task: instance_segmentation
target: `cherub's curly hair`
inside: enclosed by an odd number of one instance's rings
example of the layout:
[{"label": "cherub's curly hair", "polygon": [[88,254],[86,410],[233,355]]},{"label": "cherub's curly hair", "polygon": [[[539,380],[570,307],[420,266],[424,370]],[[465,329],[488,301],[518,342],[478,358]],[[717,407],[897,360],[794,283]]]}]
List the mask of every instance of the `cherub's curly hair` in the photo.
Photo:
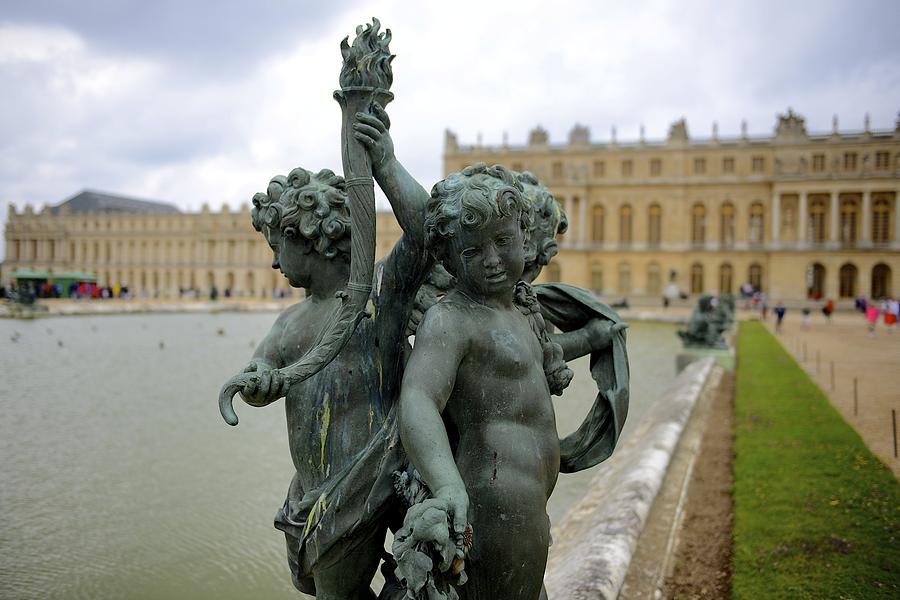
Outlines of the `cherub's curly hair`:
[{"label": "cherub's curly hair", "polygon": [[549,189],[545,186],[529,171],[520,173],[516,173],[516,177],[523,187],[524,194],[530,205],[532,216],[532,222],[528,232],[528,240],[526,244],[526,268],[535,263],[545,267],[557,252],[556,235],[565,233],[568,228],[568,219],[560,204],[555,199]]},{"label": "cherub's curly hair", "polygon": [[299,234],[310,243],[311,248],[328,258],[340,257],[346,261],[350,260],[350,218],[344,179],[325,168],[316,174],[299,167],[292,170],[287,177],[281,175],[273,177],[265,193],[258,193],[253,196],[251,215],[253,225],[256,230],[265,233],[264,227],[278,228],[284,236],[293,237]]},{"label": "cherub's curly hair", "polygon": [[452,173],[433,187],[426,209],[425,225],[426,247],[439,259],[443,257],[447,243],[461,228],[478,229],[494,218],[516,217],[526,237],[531,223],[531,216],[522,188],[514,173],[499,165],[490,167],[483,163],[477,163],[458,173]]}]

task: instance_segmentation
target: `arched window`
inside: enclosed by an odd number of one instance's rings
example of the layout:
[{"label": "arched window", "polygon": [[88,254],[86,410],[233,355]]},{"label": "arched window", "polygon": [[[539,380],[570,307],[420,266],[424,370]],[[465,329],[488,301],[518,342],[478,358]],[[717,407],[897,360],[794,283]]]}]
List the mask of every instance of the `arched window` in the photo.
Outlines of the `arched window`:
[{"label": "arched window", "polygon": [[724,263],[720,265],[719,272],[719,279],[718,294],[731,294],[733,289],[733,269],[730,263]]},{"label": "arched window", "polygon": [[750,208],[749,231],[748,239],[751,244],[762,244],[764,237],[764,209],[761,202],[754,202]]},{"label": "arched window", "polygon": [[653,203],[649,208],[648,213],[648,244],[654,247],[659,246],[661,239],[661,205]]},{"label": "arched window", "polygon": [[630,205],[627,204],[620,207],[620,224],[619,239],[621,245],[630,245],[632,241],[632,209]]},{"label": "arched window", "polygon": [[762,282],[763,274],[761,265],[757,263],[752,263],[748,269],[748,283],[752,286],[754,290],[762,291]]},{"label": "arched window", "polygon": [[727,202],[721,206],[720,219],[720,242],[723,247],[730,247],[734,244],[735,224],[735,208],[732,203]]},{"label": "arched window", "polygon": [[629,294],[631,290],[631,269],[628,263],[623,262],[618,265],[618,293],[625,295]]},{"label": "arched window", "polygon": [[696,245],[702,245],[705,241],[705,231],[706,209],[703,204],[697,203],[692,207],[691,234],[691,242]]},{"label": "arched window", "polygon": [[808,240],[812,243],[820,244],[826,242],[827,228],[827,197],[823,196],[816,196],[811,199],[809,207]]},{"label": "arched window", "polygon": [[594,263],[591,268],[591,290],[599,295],[603,293],[604,284],[603,283],[603,269],[601,263]]},{"label": "arched window", "polygon": [[807,270],[807,295],[809,299],[818,300],[824,297],[826,272],[825,267],[819,263],[812,263]]},{"label": "arched window", "polygon": [[595,205],[592,209],[592,242],[601,243],[604,241],[605,233],[604,235],[605,227],[605,208],[601,205]]},{"label": "arched window", "polygon": [[856,296],[857,290],[857,276],[858,270],[853,264],[847,263],[840,267],[839,276],[839,296],[842,298],[852,298]]},{"label": "arched window", "polygon": [[561,281],[561,272],[559,264],[557,262],[553,262],[545,266],[543,270],[544,280],[548,282],[557,282]]},{"label": "arched window", "polygon": [[704,290],[703,266],[699,263],[694,263],[691,267],[691,284],[690,286],[691,294],[701,294]]},{"label": "arched window", "polygon": [[647,295],[656,295],[660,294],[662,290],[661,277],[661,270],[659,264],[655,262],[650,262],[647,267]]},{"label": "arched window", "polygon": [[871,283],[871,297],[874,299],[880,299],[892,297],[891,288],[891,270],[889,266],[883,263],[879,263],[874,266],[872,270]]},{"label": "arched window", "polygon": [[842,198],[840,204],[840,240],[843,244],[852,245],[857,241],[858,235],[858,223],[859,203],[858,198],[852,196]]},{"label": "arched window", "polygon": [[891,238],[891,199],[884,195],[877,195],[873,201],[872,210],[872,241],[879,244],[888,243]]}]

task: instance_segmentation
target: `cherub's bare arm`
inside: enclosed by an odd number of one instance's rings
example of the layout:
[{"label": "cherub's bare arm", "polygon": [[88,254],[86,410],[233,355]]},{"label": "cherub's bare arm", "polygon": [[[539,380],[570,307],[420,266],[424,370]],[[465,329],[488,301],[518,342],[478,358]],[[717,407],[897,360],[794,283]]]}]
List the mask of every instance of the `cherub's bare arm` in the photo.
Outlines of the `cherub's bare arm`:
[{"label": "cherub's bare arm", "polygon": [[441,415],[453,390],[459,365],[465,352],[465,341],[460,336],[461,328],[443,306],[437,305],[428,311],[418,330],[415,346],[406,367],[400,397],[400,434],[403,445],[411,461],[427,483],[435,496],[448,501],[455,531],[460,534],[467,524],[468,499],[462,479],[455,463],[444,423]]},{"label": "cherub's bare arm", "polygon": [[430,195],[408,172],[396,158],[392,140],[389,133],[390,123],[389,117],[382,107],[376,103],[373,108],[374,114],[357,113],[357,121],[354,125],[354,136],[366,147],[371,159],[374,178],[388,199],[402,229],[415,242],[420,245],[424,244],[424,219],[425,207]]},{"label": "cherub's bare arm", "polygon": [[279,343],[283,332],[288,311],[284,312],[278,318],[269,332],[256,349],[250,362],[243,372],[256,372],[260,375],[240,391],[241,395],[245,402],[253,406],[260,407],[272,403],[283,395],[284,380],[280,373],[277,369],[283,366],[279,349]]},{"label": "cherub's bare arm", "polygon": [[611,321],[598,318],[594,318],[583,327],[569,332],[552,334],[551,339],[563,348],[563,359],[567,362],[596,351],[601,350],[611,345],[613,334],[629,326],[624,323],[615,324]]}]

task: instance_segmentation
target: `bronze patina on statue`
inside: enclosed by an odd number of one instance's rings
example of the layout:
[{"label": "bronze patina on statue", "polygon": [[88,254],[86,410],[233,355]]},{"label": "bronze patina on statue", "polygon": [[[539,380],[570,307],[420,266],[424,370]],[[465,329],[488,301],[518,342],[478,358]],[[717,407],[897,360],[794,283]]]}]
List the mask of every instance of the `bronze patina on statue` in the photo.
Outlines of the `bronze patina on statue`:
[{"label": "bronze patina on statue", "polygon": [[[566,230],[565,212],[534,176],[480,163],[448,176],[427,192],[396,159],[385,106],[393,97],[389,32],[375,20],[340,45],[344,61],[336,98],[342,110],[341,146],[344,178],[326,169],[314,172],[299,167],[271,179],[266,191],[253,196],[252,221],[273,250],[273,266],[307,297],[283,311],[245,369],[224,385],[218,402],[225,422],[238,424],[231,402],[237,392],[251,406],[265,406],[284,397],[294,475],[274,525],[285,534],[289,564],[295,587],[320,599],[543,599],[542,580],[550,537],[546,503],[560,473],[583,471],[611,455],[628,411],[628,372],[624,322],[589,292],[563,284],[530,284],[556,253],[555,235]],[[551,394],[561,394],[573,376],[565,361],[589,354],[598,392],[591,410],[575,433],[558,440]],[[384,259],[374,263],[374,180],[384,192],[404,233]],[[378,595],[369,586],[380,562],[386,583]],[[394,531],[393,555],[383,552],[386,530]]]},{"label": "bronze patina on statue", "polygon": [[[390,64],[394,56],[389,52],[390,30],[379,36],[379,22],[375,18],[372,26],[359,27],[353,46],[348,45],[346,37],[341,45],[344,62],[340,77],[341,90],[335,91],[334,97],[342,107],[342,157],[345,176],[344,186],[348,193],[351,225],[353,233],[349,280],[344,291],[339,292],[342,303],[312,349],[298,361],[281,369],[278,376],[284,379],[286,386],[303,381],[316,373],[333,360],[346,344],[361,319],[368,316],[364,308],[369,298],[374,265],[375,241],[375,208],[374,185],[369,158],[364,146],[352,136],[357,113],[366,112],[376,103],[385,106],[393,97],[389,90],[393,77]],[[231,405],[232,399],[255,375],[243,374],[237,376],[225,385],[220,395],[220,407],[223,417],[230,425],[236,425],[239,421]]]}]

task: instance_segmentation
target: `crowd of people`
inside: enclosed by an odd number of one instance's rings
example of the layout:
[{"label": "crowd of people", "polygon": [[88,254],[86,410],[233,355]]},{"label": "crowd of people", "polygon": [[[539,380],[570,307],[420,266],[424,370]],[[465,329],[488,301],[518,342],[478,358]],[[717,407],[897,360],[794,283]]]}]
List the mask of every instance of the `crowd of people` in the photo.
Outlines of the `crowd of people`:
[{"label": "crowd of people", "polygon": [[892,333],[895,328],[900,317],[900,301],[895,298],[888,298],[877,301],[869,300],[864,297],[856,297],[854,305],[856,310],[864,314],[867,324],[869,336],[874,336],[879,317],[881,317],[888,333]]},{"label": "crowd of people", "polygon": [[[854,301],[854,309],[865,317],[869,336],[874,336],[876,331],[879,319],[881,319],[887,333],[893,333],[900,318],[900,301],[896,298],[883,298],[875,301],[859,295]],[[754,294],[753,298],[748,298],[745,307],[759,310],[760,318],[766,320],[768,313],[768,304],[764,294]],[[779,300],[774,310],[776,318],[776,333],[780,333],[788,309]],[[804,306],[801,310],[801,329],[808,329],[811,323],[812,307]],[[835,310],[835,302],[828,298],[821,306],[821,312],[829,322]]]},{"label": "crowd of people", "polygon": [[[67,297],[74,300],[95,299],[123,299],[138,298],[142,299],[167,297],[161,290],[132,289],[126,284],[100,285],[89,281],[73,282],[64,289],[59,283],[50,281],[25,281],[11,282],[6,286],[0,285],[0,299],[19,300],[24,298],[35,299],[50,299]],[[177,299],[209,299],[215,301],[221,297],[228,298],[244,296],[249,294],[227,287],[221,292],[215,285],[208,290],[186,287],[178,288]],[[291,289],[282,289],[276,288],[270,294],[264,290],[264,296],[277,300],[293,297],[295,292]]]}]

